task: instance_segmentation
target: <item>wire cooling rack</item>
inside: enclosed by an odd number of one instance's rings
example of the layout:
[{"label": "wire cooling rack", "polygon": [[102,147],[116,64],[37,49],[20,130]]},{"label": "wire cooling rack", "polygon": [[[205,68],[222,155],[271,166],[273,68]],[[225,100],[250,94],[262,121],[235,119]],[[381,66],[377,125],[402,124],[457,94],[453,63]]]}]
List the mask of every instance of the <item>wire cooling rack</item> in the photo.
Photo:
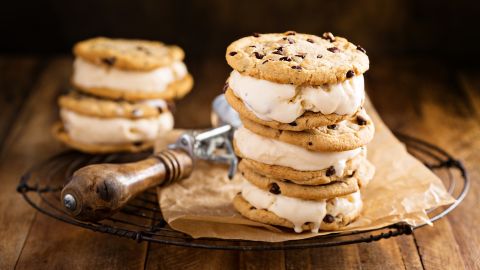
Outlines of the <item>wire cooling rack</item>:
[{"label": "wire cooling rack", "polygon": [[[86,222],[73,219],[62,207],[60,197],[61,190],[75,170],[86,165],[98,163],[120,163],[136,161],[147,157],[151,153],[129,154],[89,155],[73,151],[69,151],[57,155],[35,166],[26,172],[21,178],[17,190],[30,205],[40,212],[60,221],[94,231],[132,239],[139,242],[147,241],[180,246],[213,249],[236,250],[267,250],[292,249],[334,246],[376,241],[404,234],[410,234],[416,229],[423,226],[411,226],[405,223],[398,223],[375,230],[343,232],[307,239],[275,243],[239,240],[228,240],[204,238],[196,239],[170,228],[163,218],[157,200],[157,195],[154,189],[145,192],[131,201],[120,211],[111,217],[99,222]],[[440,148],[429,143],[400,133],[396,133],[397,138],[404,142],[409,152],[415,156],[444,181],[448,191],[457,201],[449,206],[429,210],[430,221],[434,222],[443,217],[459,205],[467,194],[470,182],[463,164]]]}]

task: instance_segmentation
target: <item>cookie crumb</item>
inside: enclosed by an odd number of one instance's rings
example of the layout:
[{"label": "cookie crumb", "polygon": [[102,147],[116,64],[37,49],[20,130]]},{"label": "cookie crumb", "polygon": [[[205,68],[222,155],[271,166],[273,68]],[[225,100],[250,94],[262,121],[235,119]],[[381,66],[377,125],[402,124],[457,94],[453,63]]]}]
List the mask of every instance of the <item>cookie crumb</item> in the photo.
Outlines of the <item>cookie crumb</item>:
[{"label": "cookie crumb", "polygon": [[289,31],[285,32],[285,35],[289,36],[290,35],[296,35],[296,32],[294,31]]},{"label": "cookie crumb", "polygon": [[324,32],[322,36],[322,38],[329,40],[330,42],[334,42],[335,40],[335,39],[334,35],[330,32]]},{"label": "cookie crumb", "polygon": [[357,45],[356,49],[360,51],[361,51],[361,52],[366,54],[366,50],[362,47],[359,45]]}]

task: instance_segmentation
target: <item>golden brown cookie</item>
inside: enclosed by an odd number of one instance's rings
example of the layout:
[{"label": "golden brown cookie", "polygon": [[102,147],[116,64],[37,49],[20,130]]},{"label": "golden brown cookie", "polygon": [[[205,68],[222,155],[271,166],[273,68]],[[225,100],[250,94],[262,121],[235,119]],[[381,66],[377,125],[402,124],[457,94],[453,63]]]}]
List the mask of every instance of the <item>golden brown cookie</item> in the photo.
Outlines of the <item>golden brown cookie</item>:
[{"label": "golden brown cookie", "polygon": [[174,62],[183,60],[184,56],[183,50],[177,46],[168,46],[160,42],[154,41],[118,39],[113,39],[102,37],[98,37],[79,42],[75,45],[73,50],[75,55],[89,61],[94,64],[112,67],[125,70],[149,71],[158,68],[171,65]]},{"label": "golden brown cookie", "polygon": [[289,31],[282,34],[256,34],[252,36],[242,38],[230,44],[226,52],[226,59],[229,65],[234,69],[245,75],[278,83],[300,85],[317,85],[340,82],[367,71],[369,67],[369,60],[364,49],[351,43],[345,38],[334,36],[330,33],[324,33],[321,37]]},{"label": "golden brown cookie", "polygon": [[[233,204],[236,209],[244,216],[249,219],[262,223],[290,228],[294,228],[293,223],[284,218],[278,216],[272,212],[264,209],[257,209],[249,203],[239,194],[234,197]],[[361,206],[350,212],[349,213],[336,215],[335,216],[328,214],[331,207],[332,207],[327,200],[327,215],[331,216],[328,218],[324,218],[324,221],[320,225],[320,230],[328,231],[333,230],[340,230],[354,220],[360,215],[362,207]],[[312,230],[315,227],[310,223],[302,225],[302,229],[307,232]]]},{"label": "golden brown cookie", "polygon": [[343,181],[351,177],[356,177],[359,181],[358,183],[360,187],[364,187],[368,185],[369,181],[372,179],[375,172],[375,167],[367,160],[365,156],[359,155],[346,162],[344,172],[341,176],[337,176],[334,171],[334,167],[330,167],[326,169],[318,171],[298,171],[288,167],[266,164],[249,159],[243,157],[240,163],[250,168],[254,171],[271,178],[288,180],[289,181],[301,185],[322,185],[337,181]]},{"label": "golden brown cookie", "polygon": [[299,146],[314,151],[337,152],[350,150],[358,148],[368,143],[373,139],[374,133],[374,125],[371,119],[366,113],[363,108],[355,117],[327,126],[322,126],[311,129],[300,131],[294,131],[274,129],[264,125],[259,124],[247,118],[242,118],[242,122],[245,127],[256,134]]},{"label": "golden brown cookie", "polygon": [[226,99],[235,111],[237,111],[242,118],[245,118],[265,126],[275,129],[294,131],[301,131],[315,128],[321,126],[326,126],[334,124],[352,117],[348,115],[340,115],[334,114],[324,115],[320,113],[316,113],[308,111],[298,118],[293,122],[289,123],[282,123],[275,121],[266,121],[259,118],[249,109],[245,105],[242,100],[235,96],[232,89],[228,88],[225,94]]},{"label": "golden brown cookie", "polygon": [[355,176],[340,181],[332,182],[328,184],[320,185],[301,185],[289,182],[282,179],[275,179],[264,176],[255,172],[247,166],[240,164],[239,171],[243,177],[256,186],[264,190],[277,195],[280,194],[288,197],[292,197],[307,200],[318,200],[329,199],[346,195],[356,192],[359,190],[358,182]]},{"label": "golden brown cookie", "polygon": [[113,99],[123,99],[133,101],[149,99],[163,99],[168,100],[179,99],[183,97],[190,92],[193,86],[193,80],[192,76],[188,74],[183,78],[179,80],[175,81],[168,85],[164,91],[155,91],[133,90],[126,91],[121,89],[99,88],[93,87],[95,88],[83,87],[73,82],[72,83],[78,90],[94,95],[100,96]]},{"label": "golden brown cookie", "polygon": [[162,100],[150,100],[138,102],[130,102],[122,100],[115,101],[84,94],[76,91],[71,91],[67,94],[59,97],[58,102],[60,108],[63,108],[85,115],[103,118],[126,118],[133,119],[155,117],[169,110],[167,102]]},{"label": "golden brown cookie", "polygon": [[104,144],[100,145],[92,144],[88,144],[75,141],[70,138],[66,132],[61,122],[58,122],[53,125],[52,129],[52,133],[54,137],[71,148],[79,150],[79,151],[94,154],[101,154],[121,152],[141,152],[152,148],[155,143],[152,141],[147,141],[136,143],[113,144],[111,145]]}]

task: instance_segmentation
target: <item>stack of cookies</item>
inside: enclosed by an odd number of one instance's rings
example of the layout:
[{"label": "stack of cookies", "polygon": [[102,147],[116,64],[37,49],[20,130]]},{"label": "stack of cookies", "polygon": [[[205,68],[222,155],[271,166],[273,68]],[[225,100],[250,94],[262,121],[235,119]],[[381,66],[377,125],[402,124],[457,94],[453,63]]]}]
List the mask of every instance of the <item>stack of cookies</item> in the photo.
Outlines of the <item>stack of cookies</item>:
[{"label": "stack of cookies", "polygon": [[366,158],[367,150],[365,145],[374,137],[374,125],[362,106],[365,98],[363,73],[368,70],[369,61],[364,49],[330,33],[324,33],[322,37],[290,31],[282,34],[258,34],[235,41],[227,48],[226,57],[228,64],[234,69],[225,85],[227,102],[240,114],[243,126],[234,133],[234,150],[241,159],[239,167],[243,180],[242,190],[234,199],[234,206],[243,215],[252,220],[268,224],[292,228],[297,232],[341,229],[359,216],[362,208],[361,188],[366,186],[373,176],[374,168]]},{"label": "stack of cookies", "polygon": [[171,111],[172,100],[180,98],[187,94],[193,86],[193,80],[182,60],[184,56],[183,50],[176,46],[168,46],[160,42],[136,40],[94,38],[77,43],[74,48],[75,59],[72,81],[74,88],[71,92],[59,98],[61,122],[54,125],[54,134],[59,140],[72,147],[81,151],[92,153],[104,153],[124,151],[136,152],[151,148],[158,134],[172,129],[174,125],[173,117]]}]

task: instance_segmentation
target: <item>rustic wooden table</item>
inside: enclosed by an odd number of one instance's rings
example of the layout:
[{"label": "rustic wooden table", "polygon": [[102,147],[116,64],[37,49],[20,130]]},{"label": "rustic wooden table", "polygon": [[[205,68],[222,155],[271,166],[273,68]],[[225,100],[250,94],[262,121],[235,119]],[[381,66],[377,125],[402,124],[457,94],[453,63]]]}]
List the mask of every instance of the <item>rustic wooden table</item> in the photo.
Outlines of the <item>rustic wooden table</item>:
[{"label": "rustic wooden table", "polygon": [[[397,268],[416,269],[480,269],[480,263],[480,181],[480,79],[480,70],[459,70],[434,61],[397,59],[389,61],[375,61],[366,77],[367,88],[374,104],[385,121],[391,128],[428,141],[442,147],[464,162],[473,181],[470,192],[461,206],[432,227],[426,227],[415,231],[413,235],[403,236],[377,242],[338,247],[287,251],[253,252],[215,251],[136,242],[104,234],[96,233],[59,222],[37,212],[24,202],[15,189],[21,173],[34,164],[62,150],[62,146],[53,139],[49,132],[49,127],[57,117],[56,98],[61,91],[68,87],[72,59],[68,57],[0,56],[0,87],[2,94],[0,101],[0,269],[130,269],[225,269],[236,268],[259,269],[340,269],[344,268],[389,269]],[[177,127],[194,128],[209,126],[209,108],[212,98],[220,92],[229,70],[223,60],[213,61],[192,64],[191,69],[196,79],[195,89],[188,97],[178,103],[176,121]]]}]

